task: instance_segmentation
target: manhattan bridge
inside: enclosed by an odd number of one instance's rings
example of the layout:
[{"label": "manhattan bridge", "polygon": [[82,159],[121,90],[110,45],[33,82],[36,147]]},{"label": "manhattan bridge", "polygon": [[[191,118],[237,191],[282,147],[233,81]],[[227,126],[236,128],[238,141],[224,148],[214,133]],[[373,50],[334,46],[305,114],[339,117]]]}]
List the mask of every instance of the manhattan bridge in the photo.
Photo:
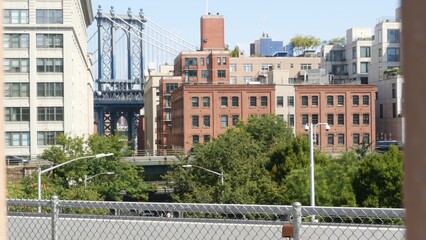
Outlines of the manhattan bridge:
[{"label": "manhattan bridge", "polygon": [[174,58],[184,51],[195,51],[197,46],[172,33],[144,15],[142,9],[137,13],[133,13],[130,7],[126,13],[116,13],[112,6],[109,11],[105,11],[99,6],[94,23],[88,28],[88,49],[91,54],[93,76],[95,80],[94,93],[95,119],[97,123],[97,130],[99,135],[107,135],[119,132],[127,132],[128,140],[135,149],[137,145],[137,134],[139,126],[140,111],[144,106],[144,83],[146,68],[166,64],[173,65]]}]

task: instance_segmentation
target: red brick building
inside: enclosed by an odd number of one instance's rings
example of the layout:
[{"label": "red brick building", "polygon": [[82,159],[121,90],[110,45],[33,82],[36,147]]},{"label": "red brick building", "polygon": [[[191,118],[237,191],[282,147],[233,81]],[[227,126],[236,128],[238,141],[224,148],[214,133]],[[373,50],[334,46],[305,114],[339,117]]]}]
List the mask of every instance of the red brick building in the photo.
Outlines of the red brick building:
[{"label": "red brick building", "polygon": [[172,122],[170,138],[166,140],[171,144],[174,149],[180,149],[189,150],[194,143],[199,143],[207,142],[224,132],[229,128],[234,126],[239,119],[246,119],[250,116],[254,115],[259,116],[272,114],[275,110],[275,86],[267,84],[263,85],[229,85],[216,84],[212,85],[190,84],[185,84],[172,92]]},{"label": "red brick building", "polygon": [[316,130],[317,144],[322,151],[335,153],[344,151],[348,151],[357,146],[364,140],[374,144],[375,128],[375,97],[376,87],[372,85],[296,85],[295,90],[296,122],[295,120],[296,135],[303,134],[307,134],[304,127],[306,123],[328,123],[331,127],[329,131],[326,131],[324,125],[317,125]]}]

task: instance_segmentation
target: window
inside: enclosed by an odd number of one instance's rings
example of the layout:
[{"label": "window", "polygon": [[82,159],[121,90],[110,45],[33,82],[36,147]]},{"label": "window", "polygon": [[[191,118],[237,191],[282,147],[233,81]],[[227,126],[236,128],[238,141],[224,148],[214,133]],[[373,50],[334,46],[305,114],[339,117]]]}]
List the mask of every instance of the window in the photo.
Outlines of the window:
[{"label": "window", "polygon": [[382,62],[383,53],[381,52],[383,51],[382,48],[379,48],[378,51],[379,62]]},{"label": "window", "polygon": [[237,70],[237,65],[235,64],[230,64],[230,72],[236,72]]},{"label": "window", "polygon": [[360,135],[358,133],[354,133],[356,134],[353,134],[353,145],[359,145],[360,141]]},{"label": "window", "polygon": [[362,97],[363,101],[362,99],[363,105],[368,106],[369,104],[369,96],[367,95],[363,95],[363,99]]},{"label": "window", "polygon": [[312,114],[312,122],[313,124],[317,124],[318,122],[318,114]]},{"label": "window", "polygon": [[400,60],[400,49],[398,48],[387,48],[387,61],[392,62],[399,62]]},{"label": "window", "polygon": [[226,70],[218,70],[218,78],[226,78]]},{"label": "window", "polygon": [[202,76],[200,77],[205,78],[209,78],[210,76],[210,71],[208,70],[201,70],[201,72]]},{"label": "window", "polygon": [[36,23],[39,24],[53,24],[57,23],[59,24],[63,23],[63,13],[62,9],[37,9],[36,12]]},{"label": "window", "polygon": [[377,37],[378,43],[382,43],[383,38],[382,34],[382,30],[381,29],[379,30],[378,31]]},{"label": "window", "polygon": [[369,125],[370,121],[369,120],[369,114],[363,114],[363,124],[365,125]]},{"label": "window", "polygon": [[36,47],[39,48],[62,48],[63,46],[63,35],[61,34],[37,34],[36,37]]},{"label": "window", "polygon": [[221,97],[221,107],[228,107],[228,97]]},{"label": "window", "polygon": [[383,104],[380,104],[379,107],[379,115],[381,119],[383,118],[384,114],[383,108]]},{"label": "window", "polygon": [[29,146],[30,144],[30,136],[29,132],[5,132],[5,145],[8,146]]},{"label": "window", "polygon": [[334,115],[332,114],[327,114],[327,121],[328,125],[332,126],[333,124],[334,126]]},{"label": "window", "polygon": [[38,121],[63,121],[63,107],[38,107],[37,109]]},{"label": "window", "polygon": [[338,134],[338,145],[344,145],[344,141],[345,143],[344,138],[344,134]]},{"label": "window", "polygon": [[328,145],[334,145],[334,134],[327,134],[327,141]]},{"label": "window", "polygon": [[307,107],[308,105],[308,96],[303,96],[301,97],[302,107]]},{"label": "window", "polygon": [[204,66],[204,59],[202,56],[200,59],[200,66]]},{"label": "window", "polygon": [[4,34],[3,39],[4,48],[28,48],[29,46],[29,34]]},{"label": "window", "polygon": [[370,134],[368,133],[364,133],[363,136],[363,142],[368,143],[370,143]]},{"label": "window", "polygon": [[284,99],[283,101],[283,96],[277,96],[277,107],[283,107],[284,105],[284,101],[283,103]]},{"label": "window", "polygon": [[327,96],[327,106],[333,106],[334,102],[333,104],[334,100],[334,97],[332,96]]},{"label": "window", "polygon": [[302,114],[302,125],[306,125],[309,121],[309,118],[307,114]]},{"label": "window", "polygon": [[63,132],[57,131],[41,131],[37,132],[37,141],[38,145],[42,146],[45,145],[55,145],[56,143],[56,137],[57,137],[62,134],[63,134]]},{"label": "window", "polygon": [[252,82],[253,81],[253,77],[251,76],[244,76],[243,79],[244,83],[247,83],[245,84]]},{"label": "window", "polygon": [[217,65],[221,65],[221,57],[217,57]]},{"label": "window", "polygon": [[288,114],[288,122],[289,126],[294,126],[294,115],[292,114]]},{"label": "window", "polygon": [[222,57],[222,65],[226,65],[227,63],[227,58],[226,57]]},{"label": "window", "polygon": [[44,83],[37,83],[37,96],[40,97],[63,97],[63,83],[46,82]]},{"label": "window", "polygon": [[63,72],[63,59],[59,58],[37,58],[37,72]]},{"label": "window", "polygon": [[290,106],[293,107],[294,105],[294,96],[288,96],[288,104],[289,108]]},{"label": "window", "polygon": [[239,115],[232,115],[232,122],[233,126],[237,125],[237,124],[239,120]]},{"label": "window", "polygon": [[302,62],[301,66],[301,70],[308,70],[312,68],[311,65],[312,64],[303,64]]},{"label": "window", "polygon": [[4,19],[3,23],[6,24],[28,24],[29,22],[29,13],[28,9],[5,9],[4,12]]},{"label": "window", "polygon": [[357,95],[355,95],[351,98],[353,98],[353,104],[354,106],[358,106],[359,104],[359,96]]},{"label": "window", "polygon": [[353,74],[357,74],[357,63],[356,62],[352,64],[352,72]]},{"label": "window", "polygon": [[5,121],[9,122],[12,121],[30,121],[30,111],[29,107],[6,107],[5,110]]},{"label": "window", "polygon": [[396,85],[394,82],[392,85],[392,98],[396,98]]},{"label": "window", "polygon": [[344,125],[344,114],[339,114],[337,115],[338,119],[338,125],[340,125],[340,126]]},{"label": "window", "polygon": [[192,117],[192,127],[194,127],[198,128],[199,126],[199,116],[195,116],[197,115],[193,116]]},{"label": "window", "polygon": [[194,135],[193,134],[192,139],[193,144],[195,144],[199,143],[199,135]]},{"label": "window", "polygon": [[206,59],[206,65],[209,66],[210,66],[210,58],[208,56]]},{"label": "window", "polygon": [[368,58],[371,57],[370,47],[360,47],[360,57],[364,58]]},{"label": "window", "polygon": [[353,114],[353,125],[359,125],[360,121],[359,123],[360,120],[359,119],[359,114]]},{"label": "window", "polygon": [[178,88],[178,83],[166,83],[166,94],[170,94],[171,92],[177,88]]},{"label": "window", "polygon": [[391,43],[400,43],[400,30],[398,29],[389,29],[387,30],[387,34],[388,42]]},{"label": "window", "polygon": [[206,127],[210,127],[210,116],[209,115],[205,115],[204,117],[203,115],[203,126]]},{"label": "window", "polygon": [[29,97],[29,83],[5,83],[4,88],[4,96],[7,97]]},{"label": "window", "polygon": [[186,75],[191,78],[196,78],[198,75],[198,71],[196,70],[188,70],[187,72],[186,70]]},{"label": "window", "polygon": [[266,96],[261,96],[261,107],[267,107],[268,105],[268,97]]},{"label": "window", "polygon": [[206,142],[210,142],[210,135],[205,135],[203,136],[203,140],[206,144]]},{"label": "window", "polygon": [[210,97],[203,97],[203,107],[208,107],[206,108],[210,107]]},{"label": "window", "polygon": [[221,127],[228,127],[228,116],[226,115],[222,115],[221,118]]},{"label": "window", "polygon": [[192,97],[192,107],[197,107],[195,108],[199,107],[199,98],[197,97]]},{"label": "window", "polygon": [[392,103],[392,114],[393,118],[396,118],[397,116],[397,107],[396,103]]},{"label": "window", "polygon": [[231,98],[232,102],[232,107],[238,107],[239,105],[239,97],[235,96],[234,96]]},{"label": "window", "polygon": [[352,47],[352,59],[356,59],[357,57],[357,48],[356,47]]},{"label": "window", "polygon": [[318,96],[312,96],[311,102],[312,104],[312,106],[318,106]]},{"label": "window", "polygon": [[361,62],[360,65],[360,73],[368,73],[368,64],[370,63],[366,62]]},{"label": "window", "polygon": [[343,106],[344,104],[344,96],[343,95],[339,95],[338,97],[337,95],[337,105],[339,106]]},{"label": "window", "polygon": [[255,96],[251,96],[250,99],[250,107],[256,107],[257,105],[257,97]]},{"label": "window", "polygon": [[28,73],[29,71],[29,59],[25,58],[8,58],[4,59],[4,72],[9,73]]},{"label": "window", "polygon": [[244,64],[243,66],[244,72],[252,72],[253,70],[252,64]]},{"label": "window", "polygon": [[237,84],[237,77],[233,76],[231,76],[230,79],[230,84]]}]

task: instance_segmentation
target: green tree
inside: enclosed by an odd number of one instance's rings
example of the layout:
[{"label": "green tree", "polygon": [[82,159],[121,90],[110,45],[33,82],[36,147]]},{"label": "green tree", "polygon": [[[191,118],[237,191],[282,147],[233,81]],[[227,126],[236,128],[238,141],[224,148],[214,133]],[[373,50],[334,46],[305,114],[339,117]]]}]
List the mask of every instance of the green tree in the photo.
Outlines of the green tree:
[{"label": "green tree", "polygon": [[342,38],[334,38],[329,40],[327,44],[330,45],[340,46],[344,46],[346,42],[346,40],[343,36]]},{"label": "green tree", "polygon": [[304,53],[305,51],[310,50],[315,50],[321,43],[320,39],[313,36],[307,36],[297,35],[291,39],[289,44],[294,47],[294,51],[296,56],[298,56]]},{"label": "green tree", "polygon": [[209,143],[199,144],[194,147],[194,154],[188,158],[183,158],[181,164],[190,164],[200,166],[218,172],[224,172],[224,187],[220,182],[220,177],[197,168],[183,169],[181,165],[177,165],[164,177],[174,189],[172,196],[173,200],[180,202],[243,203],[250,204],[278,204],[284,201],[282,198],[283,194],[278,188],[277,184],[270,179],[269,175],[264,166],[268,159],[267,154],[264,150],[264,145],[255,140],[246,129],[247,125],[242,124],[238,127],[230,129]]},{"label": "green tree", "polygon": [[[128,155],[129,151],[126,140],[118,135],[110,136],[101,136],[93,135],[85,139],[78,137],[74,138],[63,135],[57,138],[58,145],[45,150],[40,157],[51,162],[55,165],[60,164],[78,157],[95,155],[101,153],[113,153],[113,156],[94,159],[84,159],[64,165],[42,175],[42,190],[43,198],[49,198],[53,195],[58,195],[60,199],[81,200],[116,200],[147,201],[149,192],[155,192],[156,186],[143,182],[143,168],[136,168],[126,163],[119,160]],[[37,187],[36,188],[37,176],[25,178],[20,188],[23,197],[36,197]],[[83,183],[85,176],[93,176],[97,174],[101,174],[92,180],[87,184],[87,188],[84,188]],[[106,172],[114,172],[114,175],[102,175]],[[122,190],[126,191],[126,195],[119,194]]]},{"label": "green tree", "polygon": [[363,159],[353,179],[352,183],[356,196],[356,201],[359,206],[368,207],[384,207],[397,208],[402,207],[402,191],[403,169],[403,162],[402,155],[397,146],[391,146],[385,154],[375,154],[369,155]]},{"label": "green tree", "polygon": [[238,45],[237,44],[231,52],[230,50],[230,57],[239,57],[240,53],[240,49]]}]

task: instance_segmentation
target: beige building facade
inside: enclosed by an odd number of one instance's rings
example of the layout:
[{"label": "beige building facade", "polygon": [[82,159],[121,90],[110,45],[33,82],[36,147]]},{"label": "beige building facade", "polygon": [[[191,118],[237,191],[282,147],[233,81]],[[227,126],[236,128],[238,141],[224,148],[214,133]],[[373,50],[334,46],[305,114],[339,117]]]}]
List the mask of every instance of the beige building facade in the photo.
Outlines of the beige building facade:
[{"label": "beige building facade", "polygon": [[91,66],[87,52],[87,41],[86,28],[93,20],[91,1],[85,0],[19,1],[5,0],[4,5],[4,55],[5,121],[6,157],[17,156],[34,159],[45,149],[54,144],[54,138],[63,132],[72,136],[81,136],[93,133],[93,78],[90,71]]}]

